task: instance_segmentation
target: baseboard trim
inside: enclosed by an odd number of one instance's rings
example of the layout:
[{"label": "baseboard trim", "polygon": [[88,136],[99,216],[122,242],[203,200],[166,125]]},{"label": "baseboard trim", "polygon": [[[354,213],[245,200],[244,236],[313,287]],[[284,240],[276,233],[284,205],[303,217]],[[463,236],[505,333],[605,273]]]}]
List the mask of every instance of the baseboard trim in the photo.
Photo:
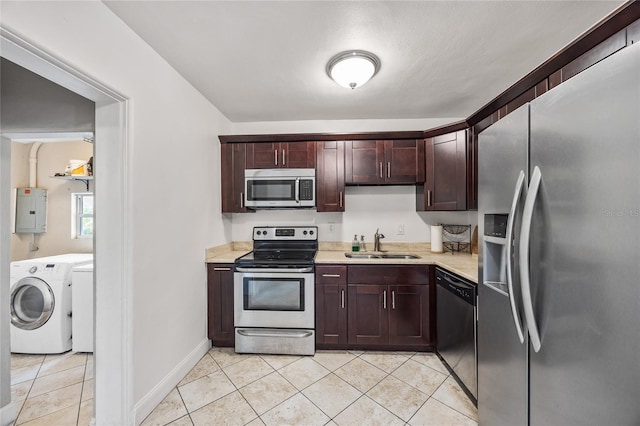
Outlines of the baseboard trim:
[{"label": "baseboard trim", "polygon": [[13,423],[16,419],[17,413],[15,403],[11,402],[0,409],[0,425],[7,426]]},{"label": "baseboard trim", "polygon": [[196,347],[153,388],[139,401],[135,404],[134,413],[135,424],[138,425],[154,410],[171,391],[189,372],[207,352],[211,348],[210,340],[205,338]]}]

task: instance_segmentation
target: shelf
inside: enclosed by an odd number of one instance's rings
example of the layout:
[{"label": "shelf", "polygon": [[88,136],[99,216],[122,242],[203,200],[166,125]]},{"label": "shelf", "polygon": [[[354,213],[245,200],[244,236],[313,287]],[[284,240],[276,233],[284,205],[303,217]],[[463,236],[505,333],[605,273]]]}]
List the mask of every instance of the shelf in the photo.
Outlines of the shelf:
[{"label": "shelf", "polygon": [[63,176],[50,176],[50,178],[65,180],[68,180],[81,181],[85,183],[87,192],[89,191],[89,181],[93,181],[94,177],[92,176],[82,176],[67,175]]}]

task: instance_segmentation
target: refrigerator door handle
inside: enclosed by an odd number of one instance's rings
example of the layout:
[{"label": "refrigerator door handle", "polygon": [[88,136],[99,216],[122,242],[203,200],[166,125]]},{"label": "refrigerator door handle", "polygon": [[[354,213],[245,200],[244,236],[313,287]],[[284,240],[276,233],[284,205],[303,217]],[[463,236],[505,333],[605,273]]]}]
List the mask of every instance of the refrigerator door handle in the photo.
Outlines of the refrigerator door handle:
[{"label": "refrigerator door handle", "polygon": [[508,218],[506,230],[506,254],[505,258],[507,276],[506,277],[508,287],[510,304],[511,308],[512,316],[520,343],[524,343],[525,340],[523,328],[516,304],[513,286],[513,273],[511,264],[512,252],[512,242],[514,231],[515,216],[518,203],[525,190],[525,176],[524,171],[521,170],[516,183],[511,207]]},{"label": "refrigerator door handle", "polygon": [[529,259],[529,245],[534,206],[536,201],[542,177],[540,169],[537,165],[534,169],[524,207],[520,243],[520,255],[519,257],[522,293],[525,316],[529,332],[531,343],[535,352],[539,352],[541,345],[541,341],[533,310],[530,280]]}]

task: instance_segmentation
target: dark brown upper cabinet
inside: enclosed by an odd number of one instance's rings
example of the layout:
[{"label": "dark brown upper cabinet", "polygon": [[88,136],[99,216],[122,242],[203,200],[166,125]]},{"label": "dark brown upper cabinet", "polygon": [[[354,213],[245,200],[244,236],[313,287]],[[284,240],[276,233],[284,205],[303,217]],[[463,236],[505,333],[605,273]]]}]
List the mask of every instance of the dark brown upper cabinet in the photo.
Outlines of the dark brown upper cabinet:
[{"label": "dark brown upper cabinet", "polygon": [[413,184],[424,181],[424,160],[424,146],[421,140],[411,139],[404,140],[354,140],[346,142],[345,151],[345,184],[361,184],[368,185],[391,184]]},{"label": "dark brown upper cabinet", "polygon": [[318,212],[345,212],[345,207],[344,193],[345,189],[344,168],[344,141],[326,141],[316,143],[316,208]]},{"label": "dark brown upper cabinet", "polygon": [[246,212],[247,210],[244,205],[244,175],[246,156],[246,144],[238,143],[232,144],[221,144],[221,177],[222,213],[233,213]]},{"label": "dark brown upper cabinet", "polygon": [[467,129],[455,132],[437,136],[425,139],[426,177],[424,185],[418,185],[416,189],[417,199],[416,211],[448,211],[467,210]]},{"label": "dark brown upper cabinet", "polygon": [[292,142],[262,143],[259,142],[255,143],[246,143],[246,169],[294,168],[315,168],[315,142]]}]

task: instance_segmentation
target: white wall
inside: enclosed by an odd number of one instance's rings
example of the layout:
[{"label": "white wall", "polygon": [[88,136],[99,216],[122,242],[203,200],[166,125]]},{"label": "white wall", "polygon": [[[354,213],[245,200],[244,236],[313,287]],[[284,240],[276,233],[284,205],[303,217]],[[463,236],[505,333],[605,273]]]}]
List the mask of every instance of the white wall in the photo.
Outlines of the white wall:
[{"label": "white wall", "polygon": [[[35,235],[37,251],[30,250],[32,239],[32,234],[11,234],[11,261],[68,253],[91,253],[93,249],[93,239],[89,238],[76,239],[71,237],[71,193],[87,192],[85,184],[79,181],[70,181],[51,178],[56,173],[64,172],[66,166],[72,158],[87,161],[93,154],[93,144],[82,141],[43,143],[37,152],[37,187],[47,189],[47,232]],[[31,144],[13,142],[11,167],[12,175],[11,188],[29,187],[29,156]],[[90,183],[89,192],[93,192],[93,183]],[[11,199],[13,209],[16,200]]]},{"label": "white wall", "polygon": [[[231,221],[233,241],[251,241],[253,226],[268,225],[318,225],[319,241],[351,242],[355,234],[364,235],[368,250],[373,250],[373,236],[378,228],[385,236],[383,242],[431,242],[430,225],[437,224],[466,224],[477,225],[477,215],[476,211],[464,212],[415,212],[415,186],[347,186],[345,193],[345,213],[319,213],[314,210],[261,210],[254,213],[232,214]],[[398,235],[398,225],[404,225],[404,235]]]},{"label": "white wall", "polygon": [[421,131],[453,123],[464,118],[425,118],[423,119],[373,119],[351,120],[321,120],[265,122],[246,122],[232,123],[233,134],[307,133],[346,133],[388,131]]},{"label": "white wall", "polygon": [[189,368],[185,361],[206,344],[206,272],[203,260],[205,248],[227,242],[220,213],[219,150],[217,135],[230,132],[230,123],[171,67],[100,2],[2,2],[2,25],[101,83],[128,98],[128,162],[124,179],[132,213],[126,218],[132,246],[130,264],[132,269],[131,308],[131,323],[124,326],[132,329],[132,348],[133,399],[139,412],[135,414],[137,423],[158,401],[156,395],[175,385],[176,367]]}]

